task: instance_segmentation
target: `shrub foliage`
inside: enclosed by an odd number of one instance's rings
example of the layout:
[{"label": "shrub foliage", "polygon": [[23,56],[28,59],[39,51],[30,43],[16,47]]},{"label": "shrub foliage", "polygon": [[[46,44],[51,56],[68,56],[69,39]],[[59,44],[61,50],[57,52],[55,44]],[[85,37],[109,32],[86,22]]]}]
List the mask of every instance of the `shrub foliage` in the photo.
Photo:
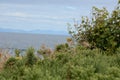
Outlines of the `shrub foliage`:
[{"label": "shrub foliage", "polygon": [[[58,51],[52,54],[53,55],[55,55],[51,57],[51,56],[46,57],[42,60],[40,60],[40,59],[36,61],[36,65],[34,62],[34,58],[32,54],[32,57],[23,56],[22,60],[16,60],[15,58],[11,58],[6,62],[5,67],[4,69],[0,71],[0,80],[120,80],[120,53],[113,56],[109,55],[103,54],[97,49],[91,50],[85,49],[81,47],[76,47],[76,49],[73,54],[72,52],[73,52],[71,48],[71,52],[67,50],[62,51]],[[28,54],[28,52],[33,54],[33,48],[29,48],[27,51]],[[25,58],[30,58],[26,60],[29,65],[24,64],[26,63],[26,62]],[[32,64],[32,68],[31,66]]]},{"label": "shrub foliage", "polygon": [[75,30],[73,30],[69,28],[69,32],[77,43],[78,44],[80,44],[81,40],[82,41],[90,42],[88,43],[92,46],[90,47],[96,47],[102,49],[100,50],[109,51],[115,51],[119,46],[120,48],[120,5],[119,1],[117,7],[113,10],[111,14],[105,9],[107,8],[99,9],[95,7],[92,8],[92,18],[84,17],[82,17],[81,24],[75,23],[74,24]]}]

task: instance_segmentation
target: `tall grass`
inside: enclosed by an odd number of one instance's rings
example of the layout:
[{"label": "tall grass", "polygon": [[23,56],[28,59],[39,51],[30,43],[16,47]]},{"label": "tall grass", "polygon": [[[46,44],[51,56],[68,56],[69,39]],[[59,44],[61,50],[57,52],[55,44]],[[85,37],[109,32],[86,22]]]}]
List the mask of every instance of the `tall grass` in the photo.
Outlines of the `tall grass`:
[{"label": "tall grass", "polygon": [[8,50],[6,50],[0,49],[0,70],[2,70],[4,66],[4,65],[9,58],[11,57],[9,53],[8,54]]}]

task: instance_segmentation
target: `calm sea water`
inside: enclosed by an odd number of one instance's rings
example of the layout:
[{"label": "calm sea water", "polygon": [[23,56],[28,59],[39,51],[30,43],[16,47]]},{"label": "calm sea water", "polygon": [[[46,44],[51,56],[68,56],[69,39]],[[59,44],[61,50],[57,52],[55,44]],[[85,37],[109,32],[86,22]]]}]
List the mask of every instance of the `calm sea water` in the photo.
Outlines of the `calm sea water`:
[{"label": "calm sea water", "polygon": [[15,49],[16,48],[21,49],[25,49],[29,47],[34,47],[35,49],[39,49],[41,45],[45,44],[46,46],[51,48],[54,49],[55,45],[59,44],[64,43],[66,42],[66,38],[69,36],[56,35],[52,35],[42,34],[31,34],[17,33],[6,33],[0,32],[0,48],[4,48]]}]

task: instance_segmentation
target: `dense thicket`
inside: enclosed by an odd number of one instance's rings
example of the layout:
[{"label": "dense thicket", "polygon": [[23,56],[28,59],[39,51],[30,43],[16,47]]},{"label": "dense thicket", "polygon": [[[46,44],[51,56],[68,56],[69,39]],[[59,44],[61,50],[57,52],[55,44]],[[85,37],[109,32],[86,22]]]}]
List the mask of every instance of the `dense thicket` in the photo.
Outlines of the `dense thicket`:
[{"label": "dense thicket", "polygon": [[71,34],[73,38],[77,43],[77,44],[81,44],[81,40],[82,41],[90,42],[88,43],[92,46],[90,47],[96,47],[102,49],[100,50],[109,51],[115,52],[118,47],[120,47],[120,4],[118,1],[118,4],[116,8],[111,12],[113,13],[109,13],[106,9],[107,8],[99,9],[95,7],[93,7],[92,12],[92,18],[84,17],[83,16],[80,24],[76,23],[74,25],[75,30],[69,29],[69,33]]},{"label": "dense thicket", "polygon": [[[10,58],[9,58],[7,62],[5,63],[5,67],[1,70],[0,68],[0,80],[120,80],[120,53],[120,49],[117,51],[119,54],[117,54],[113,56],[104,54],[104,55],[97,49],[91,50],[87,50],[87,49],[83,47],[77,46],[74,50],[69,48],[64,49],[60,48],[61,50],[58,49],[58,51],[56,50],[55,52],[48,56],[44,57],[44,58],[42,61],[40,58],[34,55],[33,48],[29,48],[26,52],[26,55],[28,56],[24,56],[21,58],[15,58],[18,56]],[[36,61],[35,59],[34,61],[35,57],[37,58]],[[27,62],[27,66],[26,64]],[[30,55],[31,54],[33,55]]]}]

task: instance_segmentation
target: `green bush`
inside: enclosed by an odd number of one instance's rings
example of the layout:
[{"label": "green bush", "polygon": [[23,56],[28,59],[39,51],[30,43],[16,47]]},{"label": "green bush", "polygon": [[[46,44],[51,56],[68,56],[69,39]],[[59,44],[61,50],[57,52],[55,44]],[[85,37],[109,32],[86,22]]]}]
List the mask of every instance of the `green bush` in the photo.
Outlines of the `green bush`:
[{"label": "green bush", "polygon": [[4,68],[14,68],[14,67],[17,62],[17,60],[13,57],[12,57],[8,59],[4,66]]},{"label": "green bush", "polygon": [[70,29],[69,28],[69,32],[75,40],[76,40],[77,44],[81,44],[82,42],[80,41],[85,41],[90,43],[91,47],[96,47],[101,49],[102,50],[111,52],[115,52],[118,47],[119,49],[120,45],[120,3],[118,3],[117,7],[113,10],[111,14],[104,8],[103,9],[99,9],[95,7],[93,7],[92,12],[92,16],[91,20],[87,17],[82,17],[82,19],[81,24],[77,24],[77,23],[74,24],[75,30],[76,31],[74,31]]},{"label": "green bush", "polygon": [[[1,71],[0,72],[0,80],[119,80],[120,78],[120,54],[114,55],[107,55],[106,52],[103,54],[97,49],[89,50],[91,49],[85,49],[81,47],[76,47],[76,50],[74,51],[70,50],[73,52],[75,52],[76,53],[72,53],[68,51],[56,52],[54,54],[53,58],[48,58],[51,56],[45,57],[42,61],[41,59],[37,60],[34,60],[35,55],[33,54],[34,52],[34,48],[30,48],[26,51],[27,55],[25,56],[23,56],[22,60],[17,60],[14,58],[10,58],[6,63],[7,65],[5,66],[8,66]],[[14,63],[11,67],[8,65],[10,62],[10,66],[12,61]],[[29,53],[29,56],[33,56],[32,57],[28,57],[28,55]],[[29,63],[27,65],[27,67],[25,63]],[[32,62],[34,63],[31,63]],[[28,67],[29,66],[31,67]]]},{"label": "green bush", "polygon": [[32,66],[36,63],[37,59],[34,54],[35,52],[34,48],[31,47],[27,49],[26,54],[26,58],[25,56],[26,60],[26,65],[28,66]]},{"label": "green bush", "polygon": [[69,46],[66,42],[65,44],[61,44],[57,45],[56,44],[55,51],[61,52],[59,51],[63,51],[63,52],[68,50]]},{"label": "green bush", "polygon": [[16,50],[13,52],[15,52],[15,56],[18,57],[20,56],[20,52],[22,52],[18,49],[14,49]]}]

